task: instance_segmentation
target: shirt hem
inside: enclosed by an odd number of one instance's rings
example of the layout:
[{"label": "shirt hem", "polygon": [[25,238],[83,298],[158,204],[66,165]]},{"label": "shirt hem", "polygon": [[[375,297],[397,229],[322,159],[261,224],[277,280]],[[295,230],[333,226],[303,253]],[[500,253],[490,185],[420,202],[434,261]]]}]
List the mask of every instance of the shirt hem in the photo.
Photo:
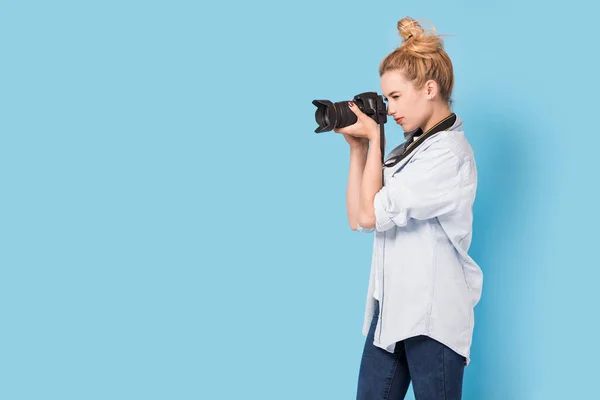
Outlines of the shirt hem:
[{"label": "shirt hem", "polygon": [[[469,350],[466,352],[458,349],[454,346],[449,344],[445,341],[435,335],[425,332],[417,332],[417,333],[406,335],[399,338],[390,343],[386,347],[382,342],[375,340],[373,341],[373,345],[387,351],[387,352],[394,353],[395,343],[413,337],[421,335],[427,336],[441,343],[465,358],[466,360],[465,367],[469,365],[471,361],[470,354]],[[391,350],[388,348],[392,346]]]}]

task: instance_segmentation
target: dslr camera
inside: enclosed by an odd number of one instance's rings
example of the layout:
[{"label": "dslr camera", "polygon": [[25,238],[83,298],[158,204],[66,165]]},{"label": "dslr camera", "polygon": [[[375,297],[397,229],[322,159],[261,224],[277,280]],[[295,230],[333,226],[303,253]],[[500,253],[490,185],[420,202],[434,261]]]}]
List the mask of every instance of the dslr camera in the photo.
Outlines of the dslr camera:
[{"label": "dslr camera", "polygon": [[[333,103],[327,100],[313,100],[313,104],[318,108],[315,112],[315,117],[318,127],[314,132],[317,133],[333,130],[335,128],[342,128],[353,124],[357,122],[357,117],[348,106],[349,101],[342,101]],[[383,97],[375,92],[365,92],[354,96],[354,102],[362,112],[371,118],[382,127],[382,124],[387,123],[387,109]]]}]

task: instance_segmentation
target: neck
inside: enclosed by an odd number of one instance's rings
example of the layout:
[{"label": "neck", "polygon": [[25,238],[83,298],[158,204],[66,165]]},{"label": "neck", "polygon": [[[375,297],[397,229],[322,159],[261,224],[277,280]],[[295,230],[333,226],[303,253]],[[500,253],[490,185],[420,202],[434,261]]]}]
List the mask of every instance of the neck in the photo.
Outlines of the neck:
[{"label": "neck", "polygon": [[452,113],[449,107],[447,105],[436,110],[426,122],[425,124],[426,125],[421,127],[421,128],[424,134],[425,133],[439,122],[450,115]]}]

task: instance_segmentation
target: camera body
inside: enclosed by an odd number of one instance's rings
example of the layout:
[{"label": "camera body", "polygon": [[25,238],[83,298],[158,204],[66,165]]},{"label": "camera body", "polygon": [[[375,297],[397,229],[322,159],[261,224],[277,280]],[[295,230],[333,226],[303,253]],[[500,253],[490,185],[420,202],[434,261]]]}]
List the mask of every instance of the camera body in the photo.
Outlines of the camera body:
[{"label": "camera body", "polygon": [[[317,133],[333,130],[335,128],[342,128],[353,124],[357,122],[357,118],[348,105],[349,101],[342,101],[333,103],[327,100],[313,100],[313,104],[318,108],[315,112],[315,117],[318,127],[314,132]],[[378,124],[383,124],[387,122],[387,109],[383,97],[375,92],[365,92],[354,96],[354,102],[362,112],[371,118]]]}]

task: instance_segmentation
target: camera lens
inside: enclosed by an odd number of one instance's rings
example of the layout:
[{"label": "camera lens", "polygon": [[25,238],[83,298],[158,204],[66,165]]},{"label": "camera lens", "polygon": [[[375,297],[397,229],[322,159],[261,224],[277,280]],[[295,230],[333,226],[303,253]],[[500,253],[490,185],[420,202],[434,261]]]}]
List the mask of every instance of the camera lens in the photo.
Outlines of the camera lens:
[{"label": "camera lens", "polygon": [[[348,105],[349,101],[344,101],[333,103],[327,100],[313,100],[313,104],[318,108],[315,112],[315,117],[318,127],[315,131],[317,133],[333,130],[335,128],[340,128],[351,125],[357,122],[357,117],[350,109]],[[361,109],[360,105],[356,103]]]}]

